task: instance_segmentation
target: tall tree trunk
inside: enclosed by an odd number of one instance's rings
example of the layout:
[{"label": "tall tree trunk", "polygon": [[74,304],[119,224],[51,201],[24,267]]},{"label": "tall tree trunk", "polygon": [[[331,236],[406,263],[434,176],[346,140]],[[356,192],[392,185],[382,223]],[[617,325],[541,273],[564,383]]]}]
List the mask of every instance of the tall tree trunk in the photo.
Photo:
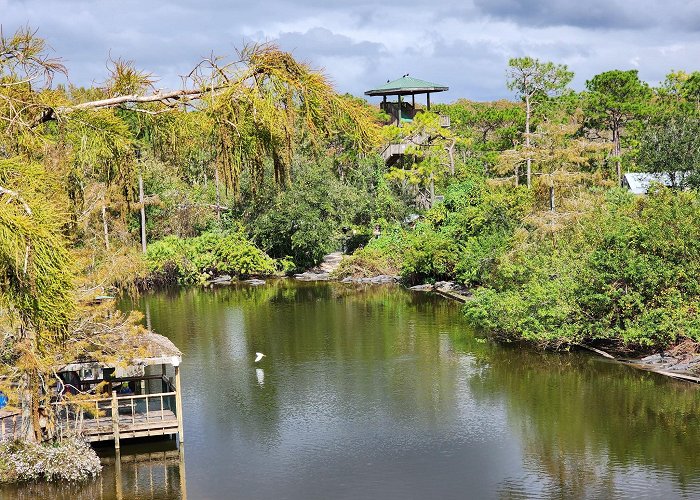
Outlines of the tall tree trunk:
[{"label": "tall tree trunk", "polygon": [[107,218],[106,213],[106,207],[103,200],[103,203],[101,211],[102,216],[103,228],[105,243],[106,250],[109,251],[110,249]]},{"label": "tall tree trunk", "polygon": [[[20,434],[22,438],[28,441],[36,442],[41,440],[41,430],[39,426],[39,378],[36,368],[27,367],[24,370],[19,382],[18,392],[20,396],[21,416],[21,425]],[[26,352],[23,356],[23,364],[30,364],[36,360],[32,359],[36,344],[35,335],[32,328],[27,328],[21,325],[20,330],[20,341],[26,343],[26,348],[32,351],[32,354]]]},{"label": "tall tree trunk", "polygon": [[527,167],[527,187],[530,188],[531,186],[531,159],[529,155],[530,141],[530,127],[531,109],[530,96],[526,94],[525,98],[526,102],[526,112],[525,135],[525,145],[528,150]]},{"label": "tall tree trunk", "polygon": [[554,187],[553,185],[549,187],[550,211],[554,212],[555,210],[555,198]]},{"label": "tall tree trunk", "polygon": [[31,378],[29,373],[24,373],[21,377],[19,382],[18,393],[20,394],[21,418],[21,426],[20,435],[24,440],[35,442],[36,440],[36,434],[32,425],[33,417],[32,417],[34,402],[31,385]]},{"label": "tall tree trunk", "polygon": [[142,173],[139,173],[139,200],[140,204],[141,228],[141,238],[142,252],[146,253],[147,249],[146,230],[145,205]]},{"label": "tall tree trunk", "polygon": [[613,147],[613,155],[615,159],[616,165],[616,169],[618,185],[621,186],[622,184],[621,161],[620,156],[621,156],[620,135],[620,129],[619,125],[613,125],[612,131]]},{"label": "tall tree trunk", "polygon": [[216,192],[217,218],[219,221],[221,218],[221,210],[220,205],[221,207],[220,196],[220,187],[219,178],[218,165],[215,165],[215,188]]},{"label": "tall tree trunk", "polygon": [[432,172],[430,175],[430,192],[429,190],[430,198],[430,207],[432,208],[434,204],[435,197],[434,184],[434,178]]},{"label": "tall tree trunk", "polygon": [[456,143],[456,139],[453,139],[449,147],[448,146],[448,151],[450,166],[450,174],[453,175],[455,174],[454,147],[455,148]]}]

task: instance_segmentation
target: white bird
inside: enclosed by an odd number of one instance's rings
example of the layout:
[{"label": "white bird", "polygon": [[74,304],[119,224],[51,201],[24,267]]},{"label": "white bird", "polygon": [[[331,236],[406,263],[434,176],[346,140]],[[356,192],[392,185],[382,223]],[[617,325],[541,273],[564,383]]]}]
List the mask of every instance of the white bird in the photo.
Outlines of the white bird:
[{"label": "white bird", "polygon": [[256,353],[255,363],[259,362],[265,355],[263,353],[257,352]]}]

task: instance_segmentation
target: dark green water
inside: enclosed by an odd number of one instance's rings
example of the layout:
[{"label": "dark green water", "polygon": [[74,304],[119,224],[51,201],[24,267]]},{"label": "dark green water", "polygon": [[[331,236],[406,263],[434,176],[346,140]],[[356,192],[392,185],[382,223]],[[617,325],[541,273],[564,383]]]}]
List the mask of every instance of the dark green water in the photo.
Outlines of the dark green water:
[{"label": "dark green water", "polygon": [[[145,296],[132,306],[145,313],[153,328],[171,339],[184,352],[185,468],[177,459],[107,467],[102,477],[89,485],[67,488],[27,487],[0,491],[0,498],[183,498],[183,484],[190,499],[232,499],[615,498],[699,498],[700,490],[700,399],[697,387],[608,362],[585,354],[548,354],[492,345],[475,338],[462,321],[458,304],[430,295],[408,292],[397,287],[358,288],[339,284],[301,284],[280,280],[257,288],[244,286],[206,290],[186,290]],[[256,350],[267,355],[260,364],[252,363]],[[141,445],[141,450],[124,449],[124,456],[156,445]]]}]

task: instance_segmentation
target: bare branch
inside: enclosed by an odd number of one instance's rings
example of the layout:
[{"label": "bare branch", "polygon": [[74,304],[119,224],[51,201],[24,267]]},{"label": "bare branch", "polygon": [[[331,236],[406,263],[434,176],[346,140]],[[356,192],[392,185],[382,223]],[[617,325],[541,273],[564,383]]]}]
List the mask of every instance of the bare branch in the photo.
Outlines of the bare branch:
[{"label": "bare branch", "polygon": [[24,209],[28,215],[32,216],[32,211],[28,204],[25,202],[18,192],[10,190],[1,186],[0,187],[0,196],[7,195],[11,198],[9,199],[14,198],[22,204]]}]

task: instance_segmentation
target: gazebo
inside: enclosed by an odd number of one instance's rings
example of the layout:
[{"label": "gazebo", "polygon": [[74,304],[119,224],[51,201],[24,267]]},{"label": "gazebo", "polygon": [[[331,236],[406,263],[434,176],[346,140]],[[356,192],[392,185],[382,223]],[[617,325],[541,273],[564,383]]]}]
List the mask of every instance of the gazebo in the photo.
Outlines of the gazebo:
[{"label": "gazebo", "polygon": [[[392,117],[392,122],[401,127],[402,122],[411,121],[417,113],[415,105],[415,96],[421,94],[426,94],[427,104],[427,110],[430,110],[431,105],[430,100],[430,94],[449,90],[449,87],[442,85],[411,77],[407,74],[397,80],[389,81],[385,84],[375,89],[369,90],[364,93],[368,96],[382,96],[383,100],[380,107],[384,111]],[[397,96],[397,102],[391,102],[387,101],[387,96]],[[411,96],[411,103],[402,101],[405,96]]]},{"label": "gazebo", "polygon": [[[149,331],[136,338],[125,337],[122,344],[112,346],[115,352],[131,352],[136,355],[130,359],[117,359],[116,354],[111,362],[88,359],[81,359],[66,365],[56,367],[57,382],[52,403],[55,407],[55,420],[51,433],[61,435],[79,433],[87,442],[114,441],[115,449],[120,449],[120,439],[170,435],[179,437],[180,443],[184,442],[180,369],[182,354],[176,346],[164,336]],[[0,411],[0,441],[14,439],[22,435],[23,424],[21,412],[4,409]]]}]

